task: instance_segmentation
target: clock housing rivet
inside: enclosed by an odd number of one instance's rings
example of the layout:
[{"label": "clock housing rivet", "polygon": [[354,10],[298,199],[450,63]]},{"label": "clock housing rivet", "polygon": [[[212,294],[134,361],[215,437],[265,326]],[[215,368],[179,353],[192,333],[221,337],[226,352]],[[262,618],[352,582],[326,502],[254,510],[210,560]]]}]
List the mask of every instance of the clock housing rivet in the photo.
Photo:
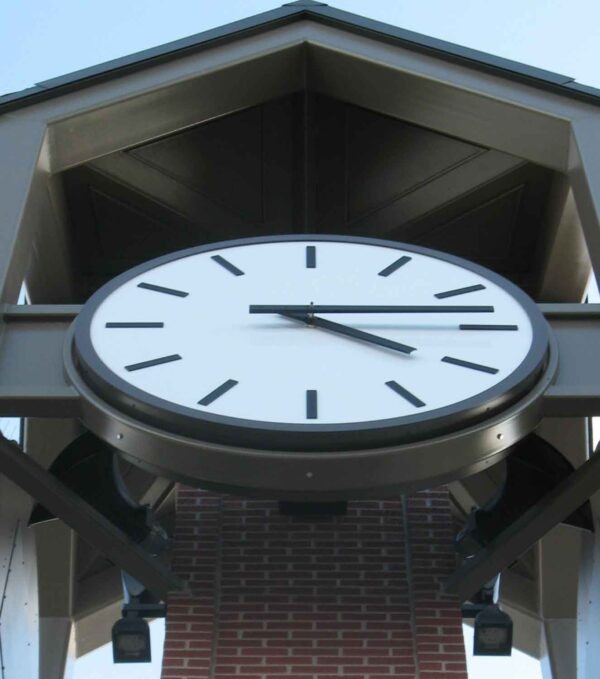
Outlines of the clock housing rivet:
[{"label": "clock housing rivet", "polygon": [[502,433],[498,433],[500,434],[497,434],[497,438],[498,440],[502,440],[504,436]]},{"label": "clock housing rivet", "polygon": [[306,475],[307,478],[311,478],[313,477],[313,473],[311,472],[307,472]]},{"label": "clock housing rivet", "polygon": [[123,434],[121,433],[117,433],[116,438],[119,440],[123,439]]}]

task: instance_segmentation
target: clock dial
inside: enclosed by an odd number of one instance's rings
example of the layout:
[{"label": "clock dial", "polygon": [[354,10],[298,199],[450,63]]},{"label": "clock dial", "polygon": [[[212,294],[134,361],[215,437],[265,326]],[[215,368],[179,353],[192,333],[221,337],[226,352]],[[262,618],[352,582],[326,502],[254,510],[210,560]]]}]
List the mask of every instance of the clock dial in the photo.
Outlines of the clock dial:
[{"label": "clock dial", "polygon": [[231,241],[173,254],[125,273],[97,292],[79,317],[74,344],[83,375],[105,398],[140,418],[174,431],[219,441],[256,444],[293,449],[342,448],[414,439],[469,425],[520,397],[535,380],[543,364],[547,348],[546,324],[532,301],[512,284],[480,267],[445,254],[385,241],[321,236],[292,236]]}]

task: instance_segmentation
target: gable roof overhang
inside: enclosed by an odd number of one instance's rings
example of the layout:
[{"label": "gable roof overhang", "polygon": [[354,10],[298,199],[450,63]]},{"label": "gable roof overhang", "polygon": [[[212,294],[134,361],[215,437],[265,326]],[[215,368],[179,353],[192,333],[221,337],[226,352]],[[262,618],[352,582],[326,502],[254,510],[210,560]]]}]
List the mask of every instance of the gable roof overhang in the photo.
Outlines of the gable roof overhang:
[{"label": "gable roof overhang", "polygon": [[428,55],[440,57],[449,62],[466,65],[481,71],[497,75],[576,99],[596,104],[600,103],[600,90],[576,82],[574,78],[441,40],[331,7],[315,0],[298,0],[268,11],[156,47],[40,82],[24,90],[0,96],[0,114],[120,76],[169,61],[244,37],[261,33],[307,18],[323,25],[334,27]]},{"label": "gable roof overhang", "polygon": [[[305,0],[183,41],[45,83],[39,99],[23,97],[8,114],[0,117],[0,143],[3,155],[14,159],[3,188],[10,197],[1,207],[4,223],[27,222],[28,192],[38,190],[44,194],[48,177],[114,152],[130,148],[299,90],[317,93],[528,161],[569,176],[588,242],[592,261],[600,270],[600,203],[596,145],[600,134],[599,98],[574,96],[570,79],[466,50],[397,29]],[[11,253],[18,244],[16,240],[4,249],[0,265],[10,262],[10,269],[20,268]]]},{"label": "gable roof overhang", "polygon": [[310,90],[478,144],[515,155],[558,171],[568,170],[569,122],[596,114],[600,96],[573,96],[570,79],[422,37],[421,42],[407,32],[315,3],[290,5],[171,44],[40,84],[34,92],[0,98],[0,111],[43,123],[48,128],[49,170],[54,173],[128,146],[132,146],[294,91]]}]

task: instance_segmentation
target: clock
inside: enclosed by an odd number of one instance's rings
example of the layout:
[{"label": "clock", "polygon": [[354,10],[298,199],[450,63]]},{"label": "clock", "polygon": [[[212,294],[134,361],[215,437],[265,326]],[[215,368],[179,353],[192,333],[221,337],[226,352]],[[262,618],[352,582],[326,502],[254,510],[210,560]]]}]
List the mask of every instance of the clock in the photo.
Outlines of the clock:
[{"label": "clock", "polygon": [[[282,461],[304,455],[330,460],[337,456],[351,458],[356,451],[397,450],[451,437],[508,415],[547,376],[551,343],[547,325],[536,304],[517,287],[491,271],[457,257],[408,244],[346,236],[294,235],[255,238],[215,243],[166,255],[141,265],[115,278],[92,296],[76,320],[67,362],[74,384],[106,413],[171,440],[185,441],[188,449],[219,451],[225,461],[229,450],[246,451],[259,467],[265,455]],[[110,441],[143,464],[144,451],[124,444],[111,425]],[[482,458],[506,448],[511,437],[504,444],[484,445],[479,454]],[[108,437],[96,417],[90,417],[93,428]],[[145,465],[164,471],[170,463]],[[189,480],[189,473],[172,475]]]}]

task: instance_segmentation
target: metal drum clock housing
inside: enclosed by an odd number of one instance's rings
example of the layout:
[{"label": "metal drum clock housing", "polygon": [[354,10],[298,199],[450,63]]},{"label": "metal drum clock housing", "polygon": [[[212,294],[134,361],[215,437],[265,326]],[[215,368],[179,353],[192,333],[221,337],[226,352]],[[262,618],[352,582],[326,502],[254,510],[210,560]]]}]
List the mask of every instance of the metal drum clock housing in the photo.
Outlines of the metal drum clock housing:
[{"label": "metal drum clock housing", "polygon": [[516,286],[482,267],[450,255],[407,244],[363,238],[297,234],[216,243],[167,255],[139,266],[115,278],[92,296],[78,317],[66,355],[67,372],[83,397],[85,423],[136,463],[164,475],[207,486],[277,497],[318,497],[377,496],[457,478],[493,462],[512,443],[538,425],[540,396],[552,377],[555,364],[548,327],[535,303]]}]

